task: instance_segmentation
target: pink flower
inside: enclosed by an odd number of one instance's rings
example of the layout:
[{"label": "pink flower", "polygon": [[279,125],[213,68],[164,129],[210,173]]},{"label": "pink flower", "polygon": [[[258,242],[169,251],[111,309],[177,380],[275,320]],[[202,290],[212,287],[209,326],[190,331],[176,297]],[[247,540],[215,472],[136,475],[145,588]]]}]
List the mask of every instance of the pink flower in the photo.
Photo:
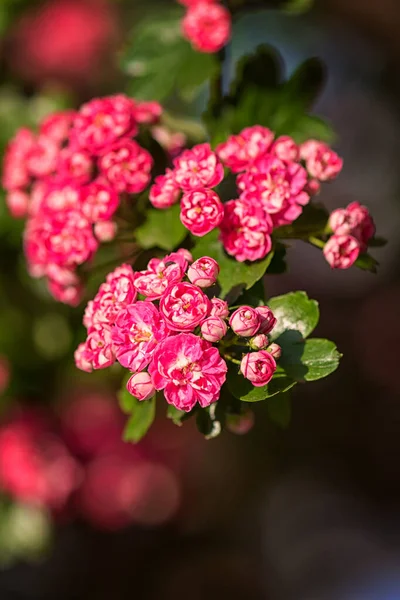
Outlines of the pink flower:
[{"label": "pink flower", "polygon": [[252,349],[256,350],[260,350],[264,349],[268,346],[269,342],[268,338],[265,334],[261,333],[259,333],[249,341],[249,344]]},{"label": "pink flower", "polygon": [[28,172],[27,159],[36,144],[36,139],[34,135],[29,129],[21,128],[10,142],[7,147],[4,159],[2,182],[3,187],[9,191],[23,188],[29,184],[30,180],[30,173]]},{"label": "pink flower", "polygon": [[224,208],[225,209],[224,218],[221,224],[221,234],[220,238],[226,251],[240,262],[247,260],[254,261],[265,257],[270,251],[272,247],[271,235],[273,227],[271,218],[260,204],[238,200],[232,200],[225,203]]},{"label": "pink flower", "polygon": [[67,110],[65,111],[55,112],[46,117],[41,123],[40,128],[40,133],[53,140],[58,144],[61,144],[68,139],[69,132],[74,118],[76,114],[73,110]]},{"label": "pink flower", "polygon": [[149,101],[147,102],[143,102],[137,103],[135,107],[134,112],[135,119],[137,123],[153,124],[158,121],[163,111],[162,106],[158,102],[154,101]]},{"label": "pink flower", "polygon": [[99,166],[100,170],[111,185],[117,192],[140,193],[146,188],[150,180],[150,172],[153,165],[153,160],[150,154],[136,142],[132,140],[126,139],[117,142],[110,147],[106,151],[99,160]]},{"label": "pink flower", "polygon": [[189,192],[193,190],[214,187],[220,183],[224,176],[224,170],[216,155],[211,149],[209,143],[203,143],[185,151],[174,160],[174,174],[177,185],[184,191]]},{"label": "pink flower", "polygon": [[169,328],[174,331],[193,331],[206,317],[210,308],[210,303],[207,297],[198,287],[189,283],[181,282],[168,287],[161,298],[160,303],[160,310]]},{"label": "pink flower", "polygon": [[115,349],[116,357],[120,364],[133,372],[140,371],[148,365],[150,361],[155,348],[159,345],[162,340],[170,334],[162,315],[152,303],[148,302],[138,301],[136,304],[130,305],[120,311],[116,319],[112,333],[112,339]]},{"label": "pink flower", "polygon": [[112,221],[100,221],[94,224],[94,232],[97,239],[102,242],[107,242],[112,241],[115,237],[117,233],[117,224]]},{"label": "pink flower", "polygon": [[278,360],[280,358],[282,351],[281,347],[277,344],[276,343],[272,343],[267,349],[268,352],[273,356],[275,360]]},{"label": "pink flower", "polygon": [[191,283],[205,289],[216,283],[220,269],[220,268],[216,260],[206,256],[195,261],[188,269],[187,275]]},{"label": "pink flower", "polygon": [[298,146],[290,136],[279,136],[275,141],[270,151],[278,158],[286,162],[291,162],[299,160],[300,156],[300,151]]},{"label": "pink flower", "polygon": [[189,412],[198,402],[203,408],[218,400],[221,388],[226,379],[227,365],[220,355],[217,349],[208,342],[191,333],[182,333],[166,339],[156,348],[149,369],[153,384],[157,390],[163,390],[166,401],[180,410]]},{"label": "pink flower", "polygon": [[227,318],[229,315],[229,310],[228,303],[220,298],[214,297],[211,300],[211,308],[210,315],[219,317],[223,319]]},{"label": "pink flower", "polygon": [[20,190],[13,190],[8,193],[6,197],[6,203],[10,213],[14,218],[22,218],[27,215],[30,201],[29,195],[25,192]]},{"label": "pink flower", "polygon": [[201,333],[204,339],[212,343],[215,343],[219,341],[226,335],[227,331],[227,326],[225,322],[220,317],[214,316],[210,316],[203,321],[201,325]]},{"label": "pink flower", "polygon": [[92,154],[97,155],[105,151],[113,144],[123,137],[136,135],[137,127],[134,114],[135,108],[135,102],[122,94],[99,99],[94,99],[81,107],[74,120],[71,133],[71,140],[78,146],[89,151]]},{"label": "pink flower", "polygon": [[112,337],[112,330],[110,326],[103,324],[89,332],[86,342],[86,352],[81,354],[85,360],[91,363],[93,369],[103,369],[111,366],[116,360]]},{"label": "pink flower", "polygon": [[218,195],[214,191],[207,189],[202,190],[197,190],[190,192],[184,194],[181,200],[181,209],[180,218],[183,225],[193,234],[200,237],[205,235],[211,231],[221,223],[224,213],[224,207]]},{"label": "pink flower", "polygon": [[119,197],[115,191],[107,182],[97,179],[82,189],[81,209],[83,213],[90,221],[94,223],[98,221],[108,221],[115,213],[119,205]]},{"label": "pink flower", "polygon": [[194,6],[202,2],[206,2],[213,3],[217,2],[219,0],[178,0],[179,3],[187,7]]},{"label": "pink flower", "polygon": [[193,262],[193,257],[189,250],[188,250],[184,248],[181,248],[176,251],[176,254],[181,255],[186,262],[189,263]]},{"label": "pink flower", "polygon": [[88,350],[86,343],[80,343],[74,354],[74,358],[76,367],[81,370],[87,372],[92,372],[93,368],[92,363],[90,359],[91,355]]},{"label": "pink flower", "polygon": [[151,132],[152,136],[166,151],[170,157],[175,157],[181,153],[185,146],[187,142],[187,137],[184,133],[180,132],[173,132],[168,129],[164,126],[160,125],[156,125],[151,128]]},{"label": "pink flower", "polygon": [[221,5],[205,1],[191,4],[185,16],[182,21],[182,30],[184,37],[189,40],[194,48],[199,51],[211,53],[216,52],[226,45],[230,38],[231,34],[231,17],[229,11]]},{"label": "pink flower", "polygon": [[310,198],[305,189],[307,182],[307,174],[304,168],[296,162],[286,163],[274,156],[267,156],[257,160],[250,172],[240,175],[237,181],[239,187],[242,191],[240,198],[251,203],[257,202],[262,204],[265,210],[270,214],[275,227],[292,223],[302,213],[302,207],[308,203]]},{"label": "pink flower", "polygon": [[247,408],[246,408],[239,414],[228,414],[226,417],[226,428],[232,433],[239,435],[245,435],[253,428],[255,419],[253,411]]},{"label": "pink flower", "polygon": [[153,258],[149,262],[146,270],[136,273],[135,278],[135,286],[138,292],[143,295],[149,300],[155,300],[161,297],[169,285],[179,282],[183,279],[187,268],[187,262],[185,257],[181,253],[177,252],[166,256],[162,259]]},{"label": "pink flower", "polygon": [[0,396],[6,390],[9,384],[11,376],[11,366],[8,360],[4,355],[0,355]]},{"label": "pink flower", "polygon": [[336,235],[351,235],[361,242],[363,249],[365,249],[369,240],[375,235],[375,226],[372,218],[367,208],[358,202],[353,202],[344,209],[338,209],[332,212],[329,219],[329,225]]},{"label": "pink flower", "polygon": [[82,285],[69,285],[65,286],[61,285],[54,280],[48,279],[48,287],[49,291],[54,298],[58,301],[71,306],[75,307],[79,305],[83,297],[84,290]]},{"label": "pink flower", "polygon": [[267,128],[257,125],[243,129],[238,135],[230,136],[227,141],[217,146],[216,152],[223,164],[230,168],[232,172],[237,173],[249,168],[255,160],[265,155],[270,150],[274,137],[273,132]]},{"label": "pink flower", "polygon": [[360,253],[361,246],[359,241],[351,235],[333,235],[325,244],[323,251],[325,258],[332,268],[345,269],[350,268],[357,259]]},{"label": "pink flower", "polygon": [[243,337],[251,337],[256,334],[260,327],[260,318],[256,310],[249,306],[242,306],[234,311],[230,318],[229,323],[230,326],[235,333]]},{"label": "pink flower", "polygon": [[82,185],[88,182],[91,178],[93,167],[93,163],[90,156],[85,150],[75,149],[69,147],[62,149],[59,154],[57,166],[57,178],[68,183],[72,180]]},{"label": "pink flower", "polygon": [[260,318],[260,323],[261,321],[259,332],[263,334],[267,334],[271,332],[275,325],[277,321],[271,309],[267,306],[261,306],[254,308],[258,314]]},{"label": "pink flower", "polygon": [[306,163],[306,167],[310,175],[320,181],[327,181],[333,179],[342,171],[343,161],[327,144],[314,140],[309,140],[300,146],[300,152],[301,157]]},{"label": "pink flower", "polygon": [[136,398],[141,401],[150,399],[155,393],[155,389],[152,383],[151,376],[146,372],[141,372],[135,374],[131,376],[127,383],[126,388],[130,394]]},{"label": "pink flower", "polygon": [[149,195],[149,199],[151,203],[155,208],[162,209],[168,208],[178,201],[180,194],[180,189],[176,183],[173,172],[169,168],[164,175],[160,175],[156,177],[154,183],[150,188]]},{"label": "pink flower", "polygon": [[57,164],[59,152],[59,145],[51,138],[41,135],[40,135],[34,145],[31,149],[26,159],[26,165],[31,176],[38,177],[43,177],[48,175],[55,171]]},{"label": "pink flower", "polygon": [[261,387],[269,383],[276,369],[276,362],[270,353],[264,350],[262,350],[257,352],[246,354],[241,361],[240,370],[244,377],[249,380],[256,387]]},{"label": "pink flower", "polygon": [[84,324],[88,330],[104,324],[113,325],[120,311],[136,301],[137,293],[134,283],[134,273],[130,265],[122,265],[107,275],[106,282],[101,285],[93,301],[89,302],[86,309],[84,319]]}]

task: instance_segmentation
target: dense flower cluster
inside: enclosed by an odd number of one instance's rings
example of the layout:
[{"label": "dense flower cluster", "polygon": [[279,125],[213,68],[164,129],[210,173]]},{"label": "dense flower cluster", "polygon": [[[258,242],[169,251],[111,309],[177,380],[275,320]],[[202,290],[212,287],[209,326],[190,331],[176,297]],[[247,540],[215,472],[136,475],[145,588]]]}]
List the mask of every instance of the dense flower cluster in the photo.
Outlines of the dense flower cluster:
[{"label": "dense flower cluster", "polygon": [[[275,228],[290,224],[298,218],[313,195],[319,191],[320,182],[333,179],[342,169],[342,159],[324,143],[310,140],[299,146],[288,136],[275,137],[272,131],[262,126],[255,126],[244,129],[237,135],[232,135],[213,152],[208,144],[201,144],[183,152],[174,161],[173,168],[157,178],[150,191],[150,200],[156,208],[166,208],[181,200],[181,221],[190,232],[197,236],[203,236],[215,228],[220,227],[220,238],[227,252],[239,261],[253,261],[265,257],[272,248],[271,234]],[[224,166],[236,175],[238,197],[223,204],[214,188],[220,184],[224,177]]]},{"label": "dense flower cluster", "polygon": [[25,234],[25,251],[31,275],[35,277],[47,276],[50,291],[56,299],[71,304],[79,302],[82,289],[76,268],[91,259],[102,241],[110,241],[116,233],[116,225],[113,219],[119,206],[122,194],[136,194],[142,192],[150,182],[153,160],[150,154],[133,139],[139,133],[139,124],[155,124],[161,113],[161,106],[155,102],[138,103],[122,95],[93,100],[82,106],[78,112],[69,111],[51,115],[41,123],[38,135],[27,129],[21,129],[9,145],[4,162],[3,185],[8,193],[7,200],[10,211],[16,217],[28,216]]},{"label": "dense flower cluster", "polygon": [[375,226],[373,220],[366,207],[357,202],[352,202],[346,208],[333,211],[329,220],[329,226],[333,234],[325,245],[323,251],[326,259],[332,268],[346,269],[352,266],[359,256],[367,250],[368,243],[375,233]]},{"label": "dense flower cluster", "polygon": [[227,44],[231,36],[231,16],[229,11],[216,0],[179,0],[187,9],[186,13],[182,21],[182,31],[185,38],[189,40],[196,51],[208,53],[213,53],[218,51]]},{"label": "dense flower cluster", "polygon": [[[175,515],[181,500],[180,477],[183,464],[183,448],[189,438],[171,444],[168,426],[156,426],[157,431],[138,446],[124,444],[121,438],[125,420],[118,408],[115,397],[94,390],[82,391],[78,389],[69,394],[69,399],[61,403],[56,417],[50,412],[24,409],[7,415],[0,428],[0,494],[5,495],[11,500],[44,509],[50,512],[54,518],[70,519],[79,516],[100,528],[115,529],[125,526],[132,522],[153,525],[164,523]],[[162,501],[156,500],[161,493]]]},{"label": "dense flower cluster", "polygon": [[241,373],[256,386],[267,384],[276,370],[277,344],[269,345],[268,335],[277,321],[267,305],[256,308],[241,306],[230,315],[229,326],[226,322],[230,314],[228,303],[214,296],[211,300],[203,290],[215,284],[219,273],[219,264],[211,257],[202,257],[194,262],[188,250],[181,249],[160,259],[154,258],[150,260],[145,270],[136,272],[128,265],[123,265],[108,275],[94,299],[88,303],[84,317],[84,324],[87,330],[87,340],[79,346],[75,354],[76,366],[86,371],[108,367],[117,361],[132,373],[126,388],[139,400],[147,400],[161,389],[168,403],[183,411],[189,411],[197,405],[205,408],[219,399],[221,388],[226,379],[227,367],[223,354],[216,345],[224,338],[228,346],[238,337],[250,338],[241,344],[259,352],[251,352],[242,358]]}]

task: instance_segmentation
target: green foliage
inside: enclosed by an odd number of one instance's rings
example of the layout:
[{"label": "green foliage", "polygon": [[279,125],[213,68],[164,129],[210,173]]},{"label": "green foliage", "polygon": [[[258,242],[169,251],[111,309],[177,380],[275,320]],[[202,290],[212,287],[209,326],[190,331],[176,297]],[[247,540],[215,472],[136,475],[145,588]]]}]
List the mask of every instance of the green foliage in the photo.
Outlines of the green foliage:
[{"label": "green foliage", "polygon": [[196,238],[195,245],[192,251],[194,259],[204,256],[209,256],[217,260],[220,266],[220,274],[218,280],[221,290],[221,296],[225,297],[229,294],[230,301],[234,301],[240,294],[243,289],[249,290],[258,280],[262,278],[268,267],[273,257],[273,252],[271,252],[262,260],[251,263],[244,262],[242,263],[227,255],[221,243],[218,239],[218,231],[214,230],[202,238]]},{"label": "green foliage", "polygon": [[277,369],[271,382],[265,386],[259,387],[254,387],[250,381],[244,378],[242,374],[238,372],[238,365],[229,364],[227,380],[228,388],[233,396],[245,402],[259,402],[291,389],[296,383],[291,377],[287,376],[285,372],[281,369]]},{"label": "green foliage", "polygon": [[154,396],[148,400],[140,401],[133,397],[133,405],[131,415],[124,429],[123,436],[124,441],[137,443],[144,437],[152,424],[155,417],[156,405],[155,396]]},{"label": "green foliage", "polygon": [[280,227],[274,231],[274,237],[283,238],[287,239],[292,238],[300,239],[319,235],[323,233],[327,225],[329,217],[329,214],[326,208],[320,203],[310,203],[304,207],[302,214],[290,225]]},{"label": "green foliage", "polygon": [[142,248],[147,249],[154,247],[158,247],[164,250],[170,251],[181,244],[187,235],[187,231],[180,220],[180,206],[178,204],[164,210],[150,208],[147,212],[145,222],[135,230],[136,239]]},{"label": "green foliage", "polygon": [[267,403],[267,407],[269,418],[275,423],[281,427],[285,428],[289,425],[291,417],[291,395],[287,392],[283,392],[278,396],[274,396],[268,399]]},{"label": "green foliage", "polygon": [[318,324],[319,316],[319,312],[318,303],[314,300],[310,300],[305,292],[297,291],[272,298],[268,301],[268,305],[271,309],[277,319],[277,323],[269,336],[271,341],[275,341],[283,334],[289,332],[298,332],[304,338],[309,336]]},{"label": "green foliage", "polygon": [[377,273],[377,268],[379,264],[377,260],[367,253],[365,253],[360,255],[354,264],[359,268],[362,270],[365,270],[375,274]]},{"label": "green foliage", "polygon": [[185,100],[192,101],[200,92],[204,83],[213,75],[218,67],[215,55],[195,52],[187,41],[182,37],[180,22],[184,13],[182,7],[176,6],[168,9],[157,9],[156,13],[152,14],[150,19],[140,20],[132,33],[131,41],[127,45],[121,63],[123,70],[133,78],[130,87],[130,93],[138,99],[163,101],[175,92]]},{"label": "green foliage", "polygon": [[214,145],[233,133],[237,133],[245,127],[258,124],[271,128],[278,135],[285,134],[290,135],[299,143],[310,137],[331,141],[333,137],[332,129],[322,120],[308,113],[323,87],[325,79],[325,71],[320,59],[311,58],[303,62],[287,81],[283,81],[282,60],[276,50],[266,45],[260,45],[253,54],[246,56],[238,62],[236,75],[232,83],[230,91],[217,106],[212,102],[203,116]]}]

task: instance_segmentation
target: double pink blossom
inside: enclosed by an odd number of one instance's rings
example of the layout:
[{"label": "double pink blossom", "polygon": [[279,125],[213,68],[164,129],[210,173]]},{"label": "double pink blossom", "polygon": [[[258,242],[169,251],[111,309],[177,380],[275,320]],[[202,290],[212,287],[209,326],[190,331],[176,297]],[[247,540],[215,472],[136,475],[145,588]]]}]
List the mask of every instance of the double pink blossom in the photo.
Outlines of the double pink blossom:
[{"label": "double pink blossom", "polygon": [[149,300],[155,300],[161,297],[169,285],[179,282],[183,279],[187,268],[187,261],[185,256],[179,251],[166,256],[162,259],[153,258],[149,262],[146,270],[135,273],[135,286],[138,292],[143,295]]},{"label": "double pink blossom", "polygon": [[174,204],[179,200],[180,193],[180,189],[175,180],[175,176],[171,170],[167,169],[166,173],[163,175],[156,176],[154,183],[151,187],[149,193],[149,199],[151,203],[155,208],[162,209],[168,208]]},{"label": "double pink blossom", "polygon": [[269,383],[273,376],[276,369],[276,363],[272,355],[267,350],[261,350],[259,351],[246,354],[243,358],[240,365],[240,370],[244,377],[250,381],[255,387],[261,387]]},{"label": "double pink blossom", "polygon": [[216,283],[220,269],[220,268],[216,260],[210,257],[205,256],[200,258],[194,262],[190,266],[187,273],[189,280],[195,285],[202,288],[206,288]]},{"label": "double pink blossom", "polygon": [[160,310],[169,328],[174,331],[193,331],[208,315],[210,308],[210,302],[207,297],[197,286],[184,282],[171,285],[167,288],[160,300]]},{"label": "double pink blossom", "polygon": [[342,169],[343,165],[343,160],[325,143],[314,140],[309,140],[300,146],[300,152],[301,158],[305,161],[307,170],[312,177],[320,181],[327,181],[336,177]]},{"label": "double pink blossom", "polygon": [[276,324],[277,320],[272,311],[269,307],[264,305],[265,306],[260,306],[255,308],[255,310],[259,316],[260,320],[260,326],[259,333],[266,334],[270,333]]},{"label": "double pink blossom", "polygon": [[231,316],[229,321],[229,325],[236,334],[245,337],[251,337],[255,335],[260,328],[260,319],[259,315],[254,308],[244,305],[235,310]]},{"label": "double pink blossom", "polygon": [[227,367],[217,348],[213,347],[210,343],[191,333],[180,333],[164,340],[157,346],[149,367],[149,371],[154,387],[158,390],[163,390],[166,401],[180,410],[188,412],[198,403],[204,408],[219,399],[221,388],[226,378]]},{"label": "double pink blossom", "polygon": [[114,215],[119,205],[119,197],[115,191],[107,182],[100,179],[96,179],[91,183],[83,188],[81,192],[81,209],[83,213],[91,222],[95,223],[98,221],[107,221]]},{"label": "double pink blossom", "polygon": [[150,172],[153,165],[153,160],[150,154],[137,143],[133,140],[125,139],[117,142],[107,149],[103,155],[99,158],[99,168],[105,178],[118,193],[128,192],[136,194],[142,192],[147,186],[150,180]]},{"label": "double pink blossom", "polygon": [[193,234],[200,237],[205,235],[220,225],[224,215],[224,207],[218,195],[213,191],[208,189],[192,191],[184,194],[181,200],[181,209],[180,218],[183,225]]},{"label": "double pink blossom", "polygon": [[201,325],[201,333],[204,339],[212,343],[216,343],[222,339],[226,335],[227,331],[227,325],[225,321],[221,318],[216,316],[210,316],[203,321]]},{"label": "double pink blossom", "polygon": [[231,35],[231,19],[230,12],[224,7],[219,4],[205,0],[200,2],[191,2],[185,16],[182,21],[182,30],[183,34],[197,51],[211,53],[216,52],[228,43]]},{"label": "double pink blossom", "polygon": [[330,216],[329,225],[335,234],[340,236],[345,235],[351,235],[360,241],[361,245],[365,249],[369,240],[375,235],[375,226],[372,218],[367,208],[358,202],[352,202],[347,208],[334,210]]},{"label": "double pink blossom", "polygon": [[216,297],[211,298],[211,306],[210,315],[213,316],[217,316],[223,319],[226,319],[229,315],[229,309],[228,304],[226,301]]},{"label": "double pink blossom", "polygon": [[216,155],[211,149],[209,143],[203,143],[185,151],[174,160],[174,175],[176,183],[183,191],[188,192],[193,190],[214,187],[220,183],[224,176],[224,172],[223,167]]},{"label": "double pink blossom", "polygon": [[164,338],[169,335],[169,331],[166,322],[156,306],[149,302],[138,301],[134,304],[128,306],[120,311],[115,321],[112,333],[112,339],[116,357],[119,363],[133,372],[140,371],[146,367],[150,361],[154,350]]},{"label": "double pink blossom", "polygon": [[220,144],[216,147],[216,152],[221,161],[235,173],[243,171],[251,167],[255,160],[267,154],[271,147],[274,137],[273,132],[267,128],[257,125],[243,129],[238,135],[231,135],[227,141]]},{"label": "double pink blossom", "polygon": [[325,258],[332,268],[343,269],[348,269],[354,264],[360,254],[361,246],[360,242],[354,237],[350,235],[333,235],[324,246],[323,251]]}]

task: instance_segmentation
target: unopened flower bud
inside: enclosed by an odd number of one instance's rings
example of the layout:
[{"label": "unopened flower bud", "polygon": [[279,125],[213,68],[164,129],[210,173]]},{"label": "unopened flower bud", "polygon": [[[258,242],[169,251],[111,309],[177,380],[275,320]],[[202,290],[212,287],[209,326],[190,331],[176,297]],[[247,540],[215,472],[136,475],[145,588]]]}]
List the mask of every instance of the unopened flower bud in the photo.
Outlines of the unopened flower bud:
[{"label": "unopened flower bud", "polygon": [[264,334],[258,334],[249,341],[249,344],[252,349],[256,350],[260,350],[264,349],[268,346],[269,342],[268,337]]},{"label": "unopened flower bud", "polygon": [[154,395],[155,391],[152,381],[151,376],[146,372],[140,372],[133,375],[128,381],[126,387],[129,393],[131,394],[139,400],[146,400],[150,398]]},{"label": "unopened flower bud", "polygon": [[227,331],[227,324],[220,317],[212,316],[204,320],[201,326],[201,333],[204,339],[210,342],[215,343],[221,340],[225,335]]},{"label": "unopened flower bud", "polygon": [[281,354],[282,353],[281,348],[278,344],[274,343],[272,343],[267,349],[268,352],[273,356],[275,360],[278,360],[280,358]]}]

